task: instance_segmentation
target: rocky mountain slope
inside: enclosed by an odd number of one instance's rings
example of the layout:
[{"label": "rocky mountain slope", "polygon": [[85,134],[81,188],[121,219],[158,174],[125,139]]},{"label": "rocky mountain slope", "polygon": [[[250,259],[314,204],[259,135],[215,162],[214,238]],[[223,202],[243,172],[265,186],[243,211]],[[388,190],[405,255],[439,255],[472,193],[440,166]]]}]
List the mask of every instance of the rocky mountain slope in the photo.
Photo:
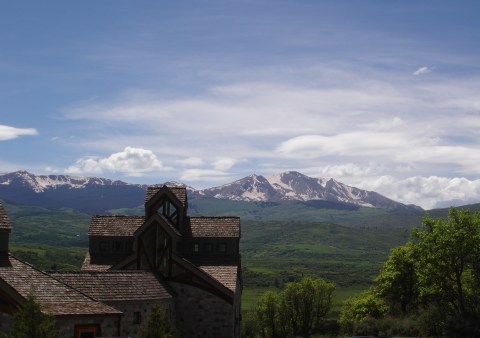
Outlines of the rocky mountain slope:
[{"label": "rocky mountain slope", "polygon": [[[61,175],[34,175],[24,170],[11,173],[0,175],[0,198],[21,204],[40,206],[50,208],[71,208],[90,213],[102,213],[106,210],[122,208],[133,208],[142,204],[147,185],[132,184],[95,177],[80,177]],[[290,171],[267,178],[259,175],[252,175],[222,186],[199,190],[187,186],[190,198],[208,198],[225,199],[235,201],[284,203],[290,201],[322,201],[349,204],[361,207],[381,208],[398,210],[405,209],[420,209],[415,206],[407,205],[394,201],[375,192],[363,190],[343,184],[331,178],[313,178],[294,171]],[[169,185],[180,183],[168,182]]]},{"label": "rocky mountain slope", "polygon": [[418,209],[420,208],[412,205],[406,205],[392,200],[375,192],[364,190],[349,186],[339,182],[332,178],[313,178],[294,171],[289,171],[267,178],[257,175],[252,175],[222,186],[203,190],[198,192],[202,195],[215,198],[242,201],[269,202],[296,201],[324,201],[345,203],[363,207],[367,207],[391,209]]}]

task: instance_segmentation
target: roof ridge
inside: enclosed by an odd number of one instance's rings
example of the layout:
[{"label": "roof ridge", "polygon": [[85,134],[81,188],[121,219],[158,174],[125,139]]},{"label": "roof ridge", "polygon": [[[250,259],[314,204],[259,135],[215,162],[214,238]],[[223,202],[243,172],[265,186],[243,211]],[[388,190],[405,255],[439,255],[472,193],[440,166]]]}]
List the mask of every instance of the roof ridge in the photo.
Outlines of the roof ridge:
[{"label": "roof ridge", "polygon": [[240,219],[240,216],[187,216],[190,218],[214,218],[218,219],[225,218],[236,218]]},{"label": "roof ridge", "polygon": [[50,274],[45,271],[39,269],[35,267],[31,264],[24,261],[16,257],[9,253],[9,256],[23,264],[24,264],[30,267],[34,270],[48,277],[73,290],[74,290],[92,301],[100,303],[108,307],[117,311],[119,311],[110,306],[93,298],[89,296],[83,292],[64,282],[56,278]]},{"label": "roof ridge", "polygon": [[145,218],[145,216],[139,215],[93,215],[92,218],[95,217],[114,217],[131,218]]}]

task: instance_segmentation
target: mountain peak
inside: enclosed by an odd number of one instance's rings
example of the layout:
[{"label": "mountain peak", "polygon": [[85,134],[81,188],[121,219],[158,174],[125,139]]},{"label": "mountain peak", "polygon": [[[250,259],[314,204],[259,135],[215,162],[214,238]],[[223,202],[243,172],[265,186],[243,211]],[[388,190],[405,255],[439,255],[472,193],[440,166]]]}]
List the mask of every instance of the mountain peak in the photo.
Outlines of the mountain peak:
[{"label": "mountain peak", "polygon": [[[313,178],[296,171],[288,171],[266,178],[255,173],[230,183],[217,187],[202,190],[198,190],[177,182],[166,182],[167,186],[185,186],[191,196],[203,196],[238,201],[271,202],[283,203],[287,201],[323,201],[352,204],[357,206],[392,209],[413,209],[418,207],[408,206],[390,199],[375,192],[368,191],[349,186],[330,178]],[[123,200],[128,205],[135,203],[132,196],[141,196],[138,200],[142,200],[147,185],[129,184],[124,182],[94,177],[79,177],[63,175],[35,175],[23,170],[12,173],[0,175],[0,194],[3,198],[20,199],[27,196],[38,205],[48,206],[54,202],[64,205],[70,203],[74,206],[79,203],[79,194],[88,198],[89,210],[93,210],[103,203],[107,196],[111,196],[109,202],[113,208],[117,208],[123,204],[115,205],[115,201]],[[66,203],[61,199],[71,199]],[[124,195],[127,191],[131,196]]]},{"label": "mountain peak", "polygon": [[218,187],[202,190],[202,195],[222,199],[250,201],[276,202],[289,201],[307,201],[316,200],[352,204],[358,206],[365,207],[395,209],[407,209],[411,207],[389,199],[377,193],[367,191],[349,186],[339,182],[332,178],[313,178],[296,171],[287,171],[267,178],[254,174],[243,178],[231,183]]}]

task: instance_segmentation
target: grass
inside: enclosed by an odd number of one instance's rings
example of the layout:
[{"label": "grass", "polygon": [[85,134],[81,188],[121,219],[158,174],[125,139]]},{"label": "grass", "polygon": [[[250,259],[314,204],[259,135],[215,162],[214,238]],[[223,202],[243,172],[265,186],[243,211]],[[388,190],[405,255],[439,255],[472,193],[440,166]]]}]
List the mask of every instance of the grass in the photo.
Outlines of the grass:
[{"label": "grass", "polygon": [[245,286],[250,287],[272,287],[300,279],[304,276],[311,275],[324,278],[335,283],[341,287],[356,285],[367,286],[376,275],[393,247],[402,245],[409,239],[409,229],[397,227],[393,228],[351,228],[334,224],[321,222],[274,222],[244,221],[242,225],[241,252]]},{"label": "grass", "polygon": [[[350,286],[348,287],[337,287],[335,291],[334,296],[332,308],[330,315],[333,318],[337,318],[340,312],[342,306],[345,301],[350,298],[354,297],[367,290],[369,286]],[[265,292],[270,290],[279,291],[279,289],[272,287],[244,287],[242,294],[242,311],[252,311],[255,307],[258,300]]]},{"label": "grass", "polygon": [[62,248],[50,246],[30,244],[10,244],[10,250],[14,256],[31,264],[37,268],[43,270],[76,270],[80,269],[86,254],[87,248],[80,247]]}]

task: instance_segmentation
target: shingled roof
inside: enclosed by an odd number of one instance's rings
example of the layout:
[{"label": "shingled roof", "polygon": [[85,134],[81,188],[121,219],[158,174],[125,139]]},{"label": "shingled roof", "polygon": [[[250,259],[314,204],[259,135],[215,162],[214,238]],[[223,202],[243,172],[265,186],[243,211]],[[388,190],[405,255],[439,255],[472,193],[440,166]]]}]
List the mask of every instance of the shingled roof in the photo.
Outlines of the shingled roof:
[{"label": "shingled roof", "polygon": [[41,305],[44,312],[49,314],[56,315],[120,315],[121,312],[107,305],[95,300],[60,281],[48,274],[39,270],[28,264],[10,255],[10,266],[6,267],[0,267],[0,287],[5,287],[7,284],[11,290],[25,299],[29,293],[33,292],[37,300]]},{"label": "shingled roof", "polygon": [[[185,206],[187,199],[187,192],[185,187],[174,187],[168,186],[168,188],[176,197],[181,203],[184,207]],[[159,191],[166,186],[151,186],[147,188],[147,192],[145,198],[145,203],[146,203]]]},{"label": "shingled roof", "polygon": [[94,215],[91,220],[88,233],[89,236],[134,236],[135,231],[145,222],[145,217],[141,216],[124,216],[110,215],[106,216],[98,215]]},{"label": "shingled roof", "polygon": [[211,276],[223,285],[234,292],[235,292],[237,279],[239,259],[224,258],[220,258],[218,257],[208,257],[194,258],[189,260],[199,268]]},{"label": "shingled roof", "polygon": [[52,273],[53,276],[78,290],[99,301],[125,301],[148,300],[159,300],[172,298],[172,296],[163,284],[152,272],[144,271],[139,271],[126,270],[122,271],[94,272],[62,272]]},{"label": "shingled roof", "polygon": [[0,229],[11,229],[11,224],[5,211],[3,205],[1,201],[0,202]]},{"label": "shingled roof", "polygon": [[110,260],[99,262],[91,263],[91,259],[90,254],[88,251],[85,258],[81,269],[83,271],[105,271],[111,268],[116,262],[117,261],[108,261]]},{"label": "shingled roof", "polygon": [[193,237],[227,238],[236,238],[240,237],[240,217],[187,217],[187,232]]}]

